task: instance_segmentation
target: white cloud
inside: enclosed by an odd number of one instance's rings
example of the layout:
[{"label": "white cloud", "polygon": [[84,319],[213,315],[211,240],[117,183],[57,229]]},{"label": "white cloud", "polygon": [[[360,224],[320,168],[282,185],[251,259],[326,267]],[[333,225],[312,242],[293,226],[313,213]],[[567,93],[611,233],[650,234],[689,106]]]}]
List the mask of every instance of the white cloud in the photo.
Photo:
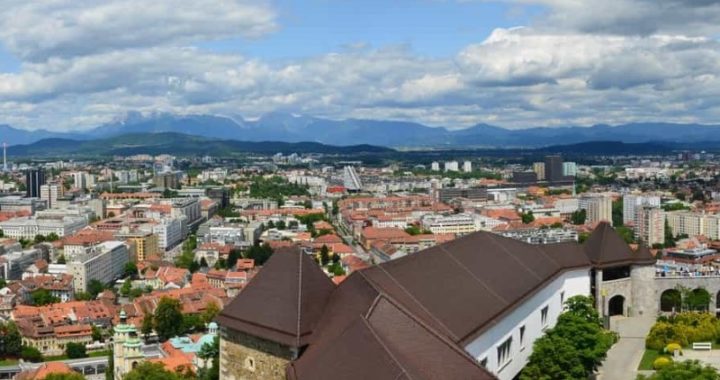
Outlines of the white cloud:
[{"label": "white cloud", "polygon": [[[75,130],[101,124],[129,111],[154,112],[239,114],[254,116],[275,110],[337,118],[382,118],[417,121],[454,128],[484,122],[512,127],[628,122],[648,120],[714,122],[720,117],[720,43],[704,34],[714,30],[711,21],[716,2],[697,0],[693,6],[686,4],[680,18],[699,9],[706,11],[700,32],[682,33],[679,24],[629,31],[605,25],[639,15],[616,15],[601,2],[573,0],[518,0],[524,2],[540,2],[550,7],[550,13],[529,27],[500,29],[461,50],[454,58],[423,58],[404,46],[341,48],[340,52],[286,61],[270,61],[229,53],[223,54],[194,47],[200,42],[236,36],[254,37],[277,29],[276,12],[264,1],[234,1],[202,0],[178,3],[167,0],[148,2],[111,0],[103,2],[52,0],[40,2],[0,0],[11,12],[0,12],[0,40],[23,61],[19,73],[0,73],[0,122],[27,128]],[[663,9],[676,9],[681,0],[660,0],[659,10],[645,10],[648,0],[607,0],[611,3],[647,13],[649,26],[666,16]]]}]

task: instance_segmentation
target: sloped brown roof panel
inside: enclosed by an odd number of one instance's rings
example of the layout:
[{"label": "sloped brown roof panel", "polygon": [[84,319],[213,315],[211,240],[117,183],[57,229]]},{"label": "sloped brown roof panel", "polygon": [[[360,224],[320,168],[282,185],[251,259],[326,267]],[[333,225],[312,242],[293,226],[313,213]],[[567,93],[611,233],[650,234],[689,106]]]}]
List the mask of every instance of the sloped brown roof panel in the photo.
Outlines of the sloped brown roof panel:
[{"label": "sloped brown roof panel", "polygon": [[297,360],[291,363],[287,370],[289,379],[306,380],[332,380],[343,379],[347,380],[376,379],[406,379],[403,368],[395,361],[370,328],[364,319],[359,316],[336,339],[325,341],[317,346],[313,345]]},{"label": "sloped brown roof panel", "polygon": [[587,239],[583,245],[584,250],[594,267],[603,268],[621,265],[638,264],[651,264],[655,261],[650,258],[646,252],[633,252],[628,245],[610,224],[606,222],[601,222]]},{"label": "sloped brown roof panel", "polygon": [[358,315],[336,339],[324,339],[316,345],[312,345],[299,359],[290,364],[287,373],[287,378],[293,380],[317,379],[319,380],[340,378],[349,380],[362,379],[424,379],[428,380],[451,379],[495,379],[495,377],[482,368],[460,348],[419,321],[413,318],[411,314],[383,296],[379,295],[366,316]]},{"label": "sloped brown roof panel", "polygon": [[499,307],[505,306],[505,301],[487,288],[455,260],[439,249],[430,249],[416,254],[380,265],[369,270],[368,276],[374,281],[383,277],[387,277],[398,286],[384,289],[410,310],[422,309],[427,311],[431,319],[428,323],[439,324],[451,332],[454,340],[458,340],[480,323],[492,317]]},{"label": "sloped brown roof panel", "polygon": [[583,246],[573,242],[565,242],[561,243],[547,244],[538,247],[543,250],[543,251],[563,268],[573,268],[585,266],[589,267],[591,264],[590,260],[583,250]]},{"label": "sloped brown roof panel", "polygon": [[370,325],[388,349],[409,375],[413,379],[492,379],[496,378],[484,369],[460,347],[438,334],[385,297],[380,297],[367,319]]},{"label": "sloped brown roof panel", "polygon": [[233,301],[222,311],[217,320],[223,326],[228,327],[280,343],[298,347],[306,344],[313,327],[322,314],[326,302],[335,287],[333,283],[312,259],[295,248],[280,249],[271,256],[264,267]]}]

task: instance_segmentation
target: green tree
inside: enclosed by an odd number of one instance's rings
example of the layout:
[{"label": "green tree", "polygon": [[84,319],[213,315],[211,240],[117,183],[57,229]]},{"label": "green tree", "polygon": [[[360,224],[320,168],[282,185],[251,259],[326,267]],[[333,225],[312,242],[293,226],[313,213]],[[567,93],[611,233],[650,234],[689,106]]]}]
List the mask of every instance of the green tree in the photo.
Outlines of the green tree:
[{"label": "green tree", "polygon": [[128,278],[124,280],[123,284],[120,289],[120,294],[125,297],[129,296],[130,293],[132,289],[132,279]]},{"label": "green tree", "polygon": [[229,254],[227,259],[225,263],[226,267],[231,270],[235,268],[238,260],[241,256],[241,251],[237,249],[232,249]]},{"label": "green tree", "polygon": [[46,241],[46,237],[44,235],[38,234],[34,236],[34,243],[36,244],[41,243]]},{"label": "green tree", "polygon": [[71,372],[73,373],[51,373],[44,377],[45,380],[85,380],[84,376],[76,372]]},{"label": "green tree", "polygon": [[105,373],[105,380],[114,380],[114,355],[112,350],[109,350],[107,358],[108,362],[108,366]]},{"label": "green tree", "polygon": [[7,282],[4,278],[0,278],[0,289],[5,288],[7,286]]},{"label": "green tree", "polygon": [[143,335],[145,340],[147,340],[150,335],[152,334],[154,325],[154,321],[153,314],[149,313],[146,312],[143,318],[141,326],[141,332]]},{"label": "green tree", "polygon": [[273,251],[269,244],[266,243],[262,245],[256,244],[249,248],[245,253],[245,258],[254,259],[256,265],[263,265],[269,258],[272,255]]},{"label": "green tree", "polygon": [[98,296],[97,295],[104,291],[106,287],[105,284],[100,281],[96,279],[91,279],[87,285],[88,291],[92,296],[93,300],[94,299]]},{"label": "green tree", "polygon": [[[202,372],[201,376],[197,377],[207,380],[218,379],[219,375],[219,367],[218,369],[214,361],[219,358],[219,337],[215,336],[212,343],[204,343],[197,355],[198,357],[203,360]],[[207,361],[211,361],[212,365],[211,369],[207,369]],[[215,370],[218,370],[217,374],[215,374]]]},{"label": "green tree", "polygon": [[674,362],[667,366],[658,370],[650,376],[640,375],[636,378],[639,380],[717,380],[720,376],[717,370],[710,366],[701,364],[698,360],[689,360],[688,361]]},{"label": "green tree", "polygon": [[180,335],[184,332],[183,319],[182,307],[178,300],[166,297],[162,297],[154,313],[154,324],[156,332],[161,341],[165,341],[172,337]]},{"label": "green tree", "polygon": [[92,337],[93,341],[103,341],[103,332],[100,328],[95,325],[93,325],[91,326],[92,330]]},{"label": "green tree", "polygon": [[31,298],[33,305],[38,306],[42,306],[50,304],[57,303],[61,301],[59,297],[53,296],[49,290],[45,289],[38,289],[31,292]]},{"label": "green tree", "polygon": [[124,270],[123,277],[133,277],[133,278],[138,275],[138,268],[136,263],[131,261],[125,265]]},{"label": "green tree", "polygon": [[535,219],[535,218],[532,211],[529,211],[525,213],[520,214],[521,218],[523,224],[528,224],[532,223]]},{"label": "green tree", "polygon": [[2,341],[2,345],[0,345],[0,356],[16,356],[20,355],[22,348],[22,337],[17,327],[13,321],[8,322],[0,325],[0,341]]},{"label": "green tree", "polygon": [[324,243],[320,251],[320,259],[322,266],[325,266],[330,262],[329,249]]},{"label": "green tree", "polygon": [[561,337],[552,335],[548,335],[537,339],[533,346],[533,351],[526,366],[521,373],[520,380],[554,380],[577,379],[587,378],[585,369],[571,342]]},{"label": "green tree", "polygon": [[620,198],[616,201],[612,202],[612,221],[613,225],[617,227],[624,225],[623,220],[624,219],[623,214],[623,200],[624,199]]},{"label": "green tree", "polygon": [[56,233],[52,232],[48,234],[46,238],[47,241],[52,242],[59,240],[60,238]]},{"label": "green tree", "polygon": [[65,351],[67,356],[71,359],[75,359],[87,357],[86,348],[84,344],[80,343],[69,342],[66,346],[66,350]]},{"label": "green tree", "polygon": [[581,225],[585,224],[587,216],[587,211],[584,209],[579,209],[581,210],[577,210],[571,214],[571,223],[575,225]]},{"label": "green tree", "polygon": [[182,319],[182,327],[183,333],[189,333],[203,330],[205,326],[204,322],[199,314],[183,314]]},{"label": "green tree", "polygon": [[196,377],[190,373],[179,373],[166,370],[163,364],[159,363],[146,362],[142,362],[135,368],[124,376],[122,380],[177,380],[192,379]]},{"label": "green tree", "polygon": [[20,357],[24,360],[32,362],[39,362],[43,361],[43,356],[41,352],[37,348],[29,346],[22,346],[20,354]]},{"label": "green tree", "polygon": [[64,255],[61,255],[58,257],[57,264],[66,264],[66,259]]},{"label": "green tree", "polygon": [[80,291],[82,292],[76,292],[75,295],[75,300],[82,301],[88,301],[93,299],[92,295],[88,292],[84,292]]},{"label": "green tree", "polygon": [[221,310],[217,303],[211,301],[207,304],[205,309],[201,315],[201,321],[205,324],[212,322],[219,313]]},{"label": "green tree", "polygon": [[621,236],[626,243],[630,244],[635,242],[635,238],[633,230],[627,227],[623,226],[620,226],[615,228],[616,232]]}]

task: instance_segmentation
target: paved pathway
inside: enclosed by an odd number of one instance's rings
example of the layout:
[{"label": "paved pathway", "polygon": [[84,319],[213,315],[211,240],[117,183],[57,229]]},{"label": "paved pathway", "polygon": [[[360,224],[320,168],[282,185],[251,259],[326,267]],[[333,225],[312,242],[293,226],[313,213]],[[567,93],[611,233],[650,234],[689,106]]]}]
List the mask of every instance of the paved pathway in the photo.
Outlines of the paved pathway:
[{"label": "paved pathway", "polygon": [[610,350],[605,361],[599,371],[598,380],[634,380],[637,375],[637,368],[644,352],[645,344],[645,338],[651,327],[655,321],[655,318],[640,317],[634,318],[621,318],[611,320],[611,329],[619,333],[620,339]]}]

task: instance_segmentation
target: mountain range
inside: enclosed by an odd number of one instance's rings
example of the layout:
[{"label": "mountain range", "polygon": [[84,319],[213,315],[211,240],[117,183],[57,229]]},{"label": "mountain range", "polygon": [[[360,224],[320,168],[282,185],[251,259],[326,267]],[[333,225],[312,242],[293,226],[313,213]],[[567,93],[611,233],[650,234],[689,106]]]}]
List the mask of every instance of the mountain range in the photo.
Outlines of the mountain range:
[{"label": "mountain range", "polygon": [[318,153],[333,154],[389,153],[394,151],[389,148],[368,145],[336,146],[328,145],[312,142],[300,142],[296,143],[267,141],[263,142],[254,142],[230,140],[224,140],[172,132],[161,132],[159,133],[130,133],[110,137],[87,140],[79,140],[60,138],[47,138],[28,144],[13,145],[8,148],[8,154],[12,156],[37,157],[75,157],[149,154],[156,155],[161,154],[230,156],[238,153],[273,154],[277,153],[290,154]]},{"label": "mountain range", "polygon": [[633,123],[614,126],[598,125],[587,127],[536,127],[524,129],[508,129],[485,124],[480,124],[464,129],[451,129],[425,126],[419,123],[360,119],[334,120],[281,113],[270,113],[252,121],[239,116],[190,115],[157,114],[145,115],[132,112],[127,114],[123,119],[80,132],[65,133],[42,130],[24,130],[0,124],[0,139],[10,145],[29,144],[43,139],[54,138],[77,140],[91,140],[115,137],[127,134],[152,133],[177,133],[214,139],[256,142],[265,141],[290,142],[311,142],[341,146],[364,144],[391,147],[449,148],[466,147],[491,148],[507,148],[520,147],[533,148],[596,141],[617,141],[627,143],[662,142],[677,143],[694,143],[720,140],[720,125],[656,123]]}]

